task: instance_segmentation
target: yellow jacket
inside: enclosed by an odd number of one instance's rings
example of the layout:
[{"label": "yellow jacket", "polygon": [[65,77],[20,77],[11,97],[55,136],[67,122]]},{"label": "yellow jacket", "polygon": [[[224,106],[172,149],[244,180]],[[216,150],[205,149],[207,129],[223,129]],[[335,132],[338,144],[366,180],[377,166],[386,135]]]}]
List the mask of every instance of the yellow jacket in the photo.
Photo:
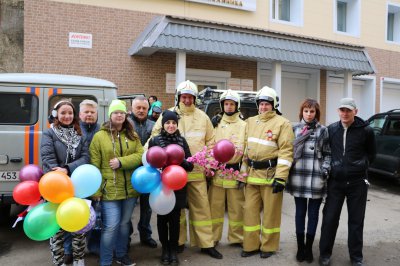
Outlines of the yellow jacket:
[{"label": "yellow jacket", "polygon": [[[241,171],[248,174],[246,182],[250,184],[261,185],[272,185],[273,179],[274,177],[286,180],[293,160],[293,144],[294,136],[291,124],[287,119],[281,116],[277,115],[275,111],[270,111],[265,113],[252,117],[247,120],[247,145],[244,157],[243,159]],[[248,158],[254,161],[264,161],[272,159],[277,159],[277,165],[278,166],[266,169],[255,169],[248,165],[247,158]]]},{"label": "yellow jacket", "polygon": [[[171,111],[176,111],[179,116],[178,128],[181,134],[185,138],[188,143],[192,156],[198,152],[203,150],[204,146],[209,146],[213,144],[214,138],[214,130],[211,122],[208,116],[204,112],[199,109],[194,107],[194,105],[187,107],[180,103],[180,108],[176,107],[170,108]],[[194,168],[192,172],[188,173],[188,181],[197,181],[205,179],[204,171],[201,167],[195,164]],[[153,128],[151,138],[159,134],[162,127],[161,123],[162,119],[162,116],[160,116]]]},{"label": "yellow jacket", "polygon": [[[226,139],[231,141],[237,149],[241,150],[243,154],[245,149],[246,131],[246,122],[245,122],[239,118],[239,112],[231,116],[224,114],[219,124],[215,129],[215,143],[222,139]],[[220,176],[220,171],[218,171],[214,177],[213,184],[220,187],[229,188],[236,188],[237,184],[236,179],[231,176]],[[226,164],[232,164],[241,163],[243,155],[241,154],[235,153],[234,157]]]}]

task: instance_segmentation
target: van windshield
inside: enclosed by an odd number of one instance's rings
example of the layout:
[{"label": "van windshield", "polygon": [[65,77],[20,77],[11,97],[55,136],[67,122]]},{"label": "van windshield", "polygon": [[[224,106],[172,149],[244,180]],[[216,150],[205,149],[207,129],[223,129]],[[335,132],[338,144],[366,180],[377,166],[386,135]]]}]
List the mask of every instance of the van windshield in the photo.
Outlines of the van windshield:
[{"label": "van windshield", "polygon": [[36,123],[38,119],[38,99],[36,95],[25,93],[6,93],[0,92],[0,124],[21,125],[31,125]]}]

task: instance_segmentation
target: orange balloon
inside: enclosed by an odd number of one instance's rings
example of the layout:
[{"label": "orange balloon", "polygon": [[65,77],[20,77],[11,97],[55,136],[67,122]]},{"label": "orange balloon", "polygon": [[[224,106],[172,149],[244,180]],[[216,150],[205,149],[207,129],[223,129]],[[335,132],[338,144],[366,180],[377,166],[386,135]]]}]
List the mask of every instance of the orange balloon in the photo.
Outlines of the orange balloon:
[{"label": "orange balloon", "polygon": [[61,203],[66,199],[70,198],[74,196],[74,189],[73,184],[69,176],[59,171],[51,171],[42,176],[39,182],[39,190],[42,197],[49,201],[53,203]]}]

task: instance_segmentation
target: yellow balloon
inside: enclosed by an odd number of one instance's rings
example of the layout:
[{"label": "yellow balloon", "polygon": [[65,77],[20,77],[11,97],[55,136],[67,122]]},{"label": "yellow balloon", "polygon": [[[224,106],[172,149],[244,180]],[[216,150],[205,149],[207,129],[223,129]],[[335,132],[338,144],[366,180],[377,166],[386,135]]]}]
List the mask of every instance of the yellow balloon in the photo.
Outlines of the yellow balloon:
[{"label": "yellow balloon", "polygon": [[78,198],[72,197],[74,198],[69,198],[63,201],[59,206],[57,210],[56,216],[57,222],[62,229],[69,232],[74,232],[80,230],[88,224],[90,215],[90,210],[88,205],[85,200]]}]

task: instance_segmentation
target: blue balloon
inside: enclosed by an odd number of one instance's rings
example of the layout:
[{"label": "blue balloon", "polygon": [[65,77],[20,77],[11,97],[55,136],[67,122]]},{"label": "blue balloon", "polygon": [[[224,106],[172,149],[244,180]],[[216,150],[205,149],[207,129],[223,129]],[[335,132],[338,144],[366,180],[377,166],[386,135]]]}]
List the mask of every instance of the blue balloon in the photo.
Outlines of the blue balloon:
[{"label": "blue balloon", "polygon": [[161,175],[159,171],[155,168],[149,165],[145,165],[147,166],[142,166],[136,169],[133,173],[131,178],[131,182],[134,189],[140,193],[149,193],[156,189],[161,182]]},{"label": "blue balloon", "polygon": [[90,196],[97,192],[101,185],[102,177],[101,173],[98,168],[92,165],[88,164],[84,164],[76,168],[71,175],[71,179],[74,186],[74,196],[80,198],[85,198]]}]

